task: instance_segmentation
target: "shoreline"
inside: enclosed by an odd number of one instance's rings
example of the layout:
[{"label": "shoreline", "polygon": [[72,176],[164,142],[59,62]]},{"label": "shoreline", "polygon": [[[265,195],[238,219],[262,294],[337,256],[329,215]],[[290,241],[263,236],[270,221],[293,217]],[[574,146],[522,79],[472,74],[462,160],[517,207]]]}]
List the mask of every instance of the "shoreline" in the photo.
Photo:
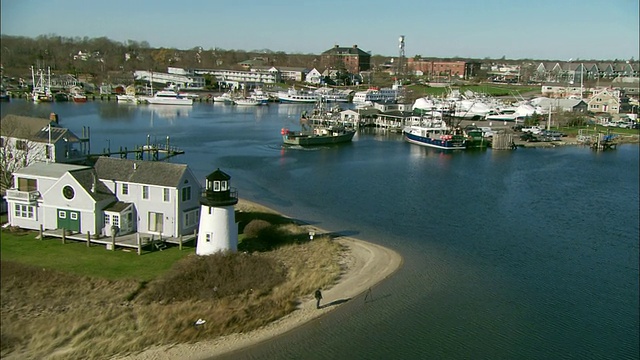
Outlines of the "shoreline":
[{"label": "shoreline", "polygon": [[[257,344],[286,333],[335,309],[347,299],[352,300],[377,284],[389,277],[401,267],[403,260],[400,254],[388,248],[351,237],[340,237],[333,240],[347,247],[348,262],[348,269],[332,287],[323,290],[323,298],[320,309],[316,309],[315,300],[312,293],[300,299],[300,304],[296,310],[286,316],[255,330],[245,333],[237,333],[195,343],[154,346],[141,352],[121,357],[112,357],[119,360],[160,360],[178,359],[193,360],[208,359],[230,353]],[[265,206],[245,200],[239,199],[238,208],[247,207],[286,216]],[[321,228],[313,227],[317,233],[328,233]]]}]

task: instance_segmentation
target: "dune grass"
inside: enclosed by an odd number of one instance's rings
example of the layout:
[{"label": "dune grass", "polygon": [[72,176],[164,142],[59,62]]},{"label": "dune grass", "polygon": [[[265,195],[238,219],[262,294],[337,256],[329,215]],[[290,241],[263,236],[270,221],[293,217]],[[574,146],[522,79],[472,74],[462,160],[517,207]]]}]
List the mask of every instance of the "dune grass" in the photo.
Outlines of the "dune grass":
[{"label": "dune grass", "polygon": [[[344,249],[328,235],[320,236],[309,242],[307,229],[294,221],[268,212],[245,212],[238,213],[241,231],[254,220],[266,221],[248,237],[245,233],[238,253],[198,257],[193,248],[180,251],[176,247],[139,256],[134,252],[108,251],[103,247],[87,247],[82,243],[63,243],[53,240],[35,240],[33,233],[13,234],[2,231],[1,294],[1,322],[0,357],[8,359],[44,358],[53,359],[99,359],[140,351],[149,346],[199,341],[237,332],[244,332],[256,329],[295,310],[301,298],[308,296],[318,287],[327,287],[336,282],[344,270],[341,264]],[[206,320],[205,325],[195,326],[194,321],[201,318]]]}]

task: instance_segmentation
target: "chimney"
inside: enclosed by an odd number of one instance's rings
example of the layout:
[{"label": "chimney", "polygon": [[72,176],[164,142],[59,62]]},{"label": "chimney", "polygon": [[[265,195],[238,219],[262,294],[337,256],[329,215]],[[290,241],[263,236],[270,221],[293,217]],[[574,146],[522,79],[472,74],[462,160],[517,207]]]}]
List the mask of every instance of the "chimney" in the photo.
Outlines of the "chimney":
[{"label": "chimney", "polygon": [[92,182],[91,191],[92,193],[96,193],[97,181],[97,176],[94,170],[92,173]]},{"label": "chimney", "polygon": [[357,49],[358,46],[357,45],[353,45],[353,48],[356,49]]}]

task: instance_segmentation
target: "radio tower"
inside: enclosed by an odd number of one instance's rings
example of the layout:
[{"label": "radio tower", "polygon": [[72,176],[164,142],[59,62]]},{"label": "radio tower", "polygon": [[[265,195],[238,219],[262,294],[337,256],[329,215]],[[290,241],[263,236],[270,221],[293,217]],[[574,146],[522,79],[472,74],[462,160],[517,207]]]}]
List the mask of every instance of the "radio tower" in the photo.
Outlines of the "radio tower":
[{"label": "radio tower", "polygon": [[397,76],[400,77],[404,77],[405,55],[405,37],[404,35],[400,35],[399,40],[399,50],[398,67]]}]

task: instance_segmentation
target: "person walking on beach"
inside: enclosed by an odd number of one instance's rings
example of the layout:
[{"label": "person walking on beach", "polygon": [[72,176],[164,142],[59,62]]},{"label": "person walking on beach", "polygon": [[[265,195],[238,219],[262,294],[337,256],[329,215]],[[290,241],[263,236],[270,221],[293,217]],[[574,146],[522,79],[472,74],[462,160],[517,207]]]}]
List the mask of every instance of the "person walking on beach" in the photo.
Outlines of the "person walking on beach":
[{"label": "person walking on beach", "polygon": [[320,307],[320,302],[322,298],[322,294],[320,288],[318,288],[315,292],[315,298],[317,302],[316,303],[316,308],[319,309]]}]

